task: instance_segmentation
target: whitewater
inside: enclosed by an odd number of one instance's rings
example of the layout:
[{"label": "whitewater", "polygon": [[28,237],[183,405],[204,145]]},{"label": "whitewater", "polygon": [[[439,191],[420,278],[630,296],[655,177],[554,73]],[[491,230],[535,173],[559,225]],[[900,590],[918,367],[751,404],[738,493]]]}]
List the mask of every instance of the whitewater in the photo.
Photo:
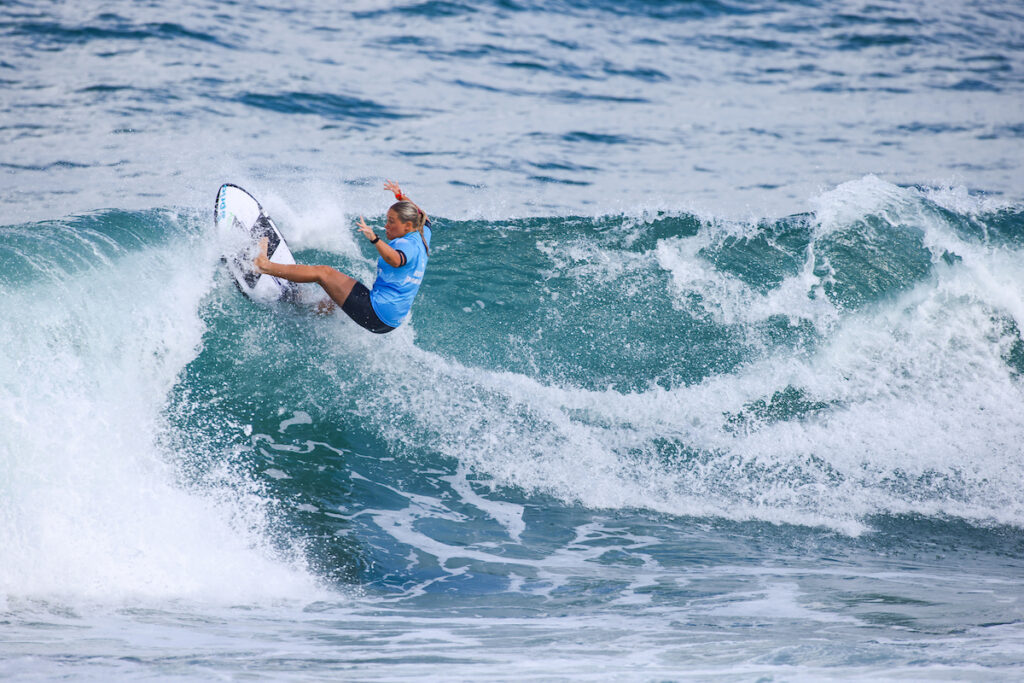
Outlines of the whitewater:
[{"label": "whitewater", "polygon": [[[7,678],[357,680],[1017,680],[1024,666],[1024,419],[1024,195],[1020,182],[1024,149],[1024,15],[1014,3],[429,2],[221,5],[12,3],[0,7],[0,349],[0,676]],[[388,336],[369,335],[343,317],[316,317],[298,305],[256,305],[240,294],[223,268],[212,203],[221,182],[237,182],[260,198],[303,263],[325,263],[371,283],[374,255],[352,226],[362,214],[380,231],[392,177],[436,219],[430,265],[410,320]]]}]

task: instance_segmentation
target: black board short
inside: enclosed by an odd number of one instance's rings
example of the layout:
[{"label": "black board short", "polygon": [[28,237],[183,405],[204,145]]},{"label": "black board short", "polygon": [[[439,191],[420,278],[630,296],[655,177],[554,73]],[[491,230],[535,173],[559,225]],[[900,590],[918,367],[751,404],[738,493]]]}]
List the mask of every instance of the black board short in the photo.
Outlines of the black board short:
[{"label": "black board short", "polygon": [[357,281],[354,285],[343,305],[342,309],[351,319],[364,328],[378,335],[389,332],[397,328],[388,325],[381,321],[371,305],[370,292],[364,285]]}]

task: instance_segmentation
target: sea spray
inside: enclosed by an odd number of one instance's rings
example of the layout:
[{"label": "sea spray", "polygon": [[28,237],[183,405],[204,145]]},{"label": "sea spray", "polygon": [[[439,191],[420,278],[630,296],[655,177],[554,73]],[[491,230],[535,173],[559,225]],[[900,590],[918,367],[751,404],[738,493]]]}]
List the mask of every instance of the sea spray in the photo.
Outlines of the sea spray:
[{"label": "sea spray", "polygon": [[5,243],[2,261],[14,265],[4,275],[5,321],[2,344],[7,360],[2,366],[4,432],[1,440],[5,473],[0,508],[0,592],[13,595],[113,601],[141,598],[259,599],[265,595],[296,595],[313,586],[310,578],[274,558],[264,537],[266,519],[258,494],[239,483],[203,492],[178,485],[177,456],[160,448],[164,402],[180,371],[201,349],[204,327],[196,312],[211,285],[216,248],[195,229],[196,219],[158,213],[133,215],[111,212],[37,226],[4,229],[18,237]]},{"label": "sea spray", "polygon": [[[321,320],[290,308],[222,315],[216,306],[205,315],[220,333],[188,367],[193,408],[187,427],[201,431],[243,423],[261,408],[234,399],[209,412],[197,399],[221,385],[329,423],[358,441],[379,439],[413,467],[449,469],[451,461],[496,486],[512,487],[597,509],[643,508],[679,515],[822,525],[857,534],[876,516],[908,513],[1012,524],[1024,521],[1017,454],[1022,348],[1015,307],[1021,296],[1015,243],[994,245],[980,228],[990,214],[950,219],[924,192],[865,178],[820,196],[816,214],[741,224],[679,216],[521,219],[490,226],[495,239],[479,243],[480,222],[441,221],[443,258],[435,259],[410,323],[383,339],[356,334],[346,320]],[[251,338],[229,341],[237,324],[273,341],[263,348]],[[236,356],[244,362],[226,365],[213,359]],[[221,283],[217,297],[236,296]]]},{"label": "sea spray", "polygon": [[[351,3],[0,3],[0,224],[0,678],[295,678],[380,680],[1021,679],[1024,531],[1020,521],[1021,278],[1024,55],[1019,1],[870,3],[601,0]],[[409,322],[381,340],[339,317],[247,302],[223,271],[210,233],[212,196],[223,181],[255,191],[305,263],[327,263],[370,283],[375,255],[350,227],[360,213],[378,227],[387,204],[382,181],[395,178],[437,220],[430,267]]]}]

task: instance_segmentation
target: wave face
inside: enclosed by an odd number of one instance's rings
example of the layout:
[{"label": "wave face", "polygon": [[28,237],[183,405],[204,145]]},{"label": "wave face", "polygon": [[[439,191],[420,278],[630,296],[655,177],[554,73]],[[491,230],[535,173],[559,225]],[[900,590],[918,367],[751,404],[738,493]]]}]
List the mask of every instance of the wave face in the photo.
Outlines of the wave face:
[{"label": "wave face", "polygon": [[[442,222],[436,256],[411,323],[384,339],[362,336],[346,321],[313,319],[300,310],[253,307],[222,281],[213,244],[193,219],[164,212],[103,212],[69,220],[7,228],[3,291],[11,314],[5,331],[8,440],[11,496],[5,500],[7,547],[33,568],[49,555],[55,570],[69,561],[48,544],[26,548],[13,540],[27,522],[50,525],[38,533],[74,554],[78,537],[104,557],[123,534],[165,537],[162,527],[145,532],[131,502],[151,510],[156,525],[179,504],[147,505],[153,486],[177,498],[176,479],[205,483],[231,461],[259,477],[272,499],[309,499],[305,523],[334,530],[318,491],[333,491],[328,508],[373,506],[352,493],[344,453],[398,460],[378,484],[398,488],[426,467],[507,488],[593,509],[644,509],[676,515],[819,525],[857,534],[877,515],[912,515],[1024,526],[1019,454],[1024,354],[1020,251],[1024,234],[1021,211],[957,211],[955,196],[901,188],[867,177],[818,197],[818,211],[774,221],[736,223],[680,214]],[[103,528],[79,529],[101,498],[115,506]],[[328,260],[357,273],[362,254],[337,263],[337,254],[299,251],[300,260]],[[323,457],[302,457],[319,446],[337,466],[325,473]]]},{"label": "wave face", "polygon": [[[438,221],[432,264],[409,323],[383,338],[366,335],[344,318],[314,318],[303,306],[255,306],[238,293],[219,264],[220,247],[202,214],[118,210],[3,228],[1,289],[7,323],[3,328],[4,495],[0,501],[0,589],[15,620],[38,617],[37,604],[163,604],[164,619],[183,620],[179,600],[191,600],[206,618],[229,619],[246,639],[280,619],[303,624],[306,612],[223,614],[231,604],[296,604],[358,620],[418,610],[452,629],[446,595],[496,618],[483,642],[507,642],[495,601],[514,612],[588,606],[609,619],[677,571],[675,554],[696,543],[696,563],[728,564],[754,582],[763,561],[811,573],[827,585],[812,590],[775,577],[764,604],[715,589],[701,613],[728,620],[779,609],[807,617],[806,601],[851,579],[788,558],[810,543],[827,556],[848,556],[858,572],[880,551],[906,561],[945,537],[1000,559],[1024,526],[1021,438],[1024,211],[991,207],[963,192],[901,188],[868,176],[818,196],[815,211],[778,220],[735,222],[683,213]],[[346,236],[337,250],[295,247],[299,261],[325,262],[367,278],[370,253]],[[859,624],[866,616],[849,607],[815,607],[812,616]],[[373,653],[416,668],[426,651],[384,648]],[[646,566],[647,578],[623,581],[635,566]],[[981,641],[967,638],[962,656],[972,658]],[[447,637],[425,625],[415,638]],[[652,627],[644,611],[632,634]],[[355,583],[363,597],[339,599]],[[587,591],[604,585],[611,603]]]},{"label": "wave face", "polygon": [[[318,431],[325,423],[446,471],[456,464],[493,484],[601,509],[643,508],[679,515],[788,522],[858,530],[874,515],[912,514],[1018,525],[1024,522],[1024,502],[1019,491],[1020,402],[1024,352],[1018,251],[1023,229],[1020,212],[959,213],[941,196],[865,178],[822,195],[816,212],[775,221],[730,223],[681,214],[447,222],[411,325],[385,340],[364,339],[346,326],[266,312],[253,332],[250,311],[206,321],[215,330],[177,388],[172,408],[187,415],[181,429],[223,435],[267,405],[272,425],[284,410],[289,427],[252,426],[288,450],[313,441],[349,447]],[[274,455],[275,469],[296,477],[281,461],[305,470],[286,455]],[[255,334],[273,340],[258,346]],[[221,396],[227,385],[238,397]]]}]

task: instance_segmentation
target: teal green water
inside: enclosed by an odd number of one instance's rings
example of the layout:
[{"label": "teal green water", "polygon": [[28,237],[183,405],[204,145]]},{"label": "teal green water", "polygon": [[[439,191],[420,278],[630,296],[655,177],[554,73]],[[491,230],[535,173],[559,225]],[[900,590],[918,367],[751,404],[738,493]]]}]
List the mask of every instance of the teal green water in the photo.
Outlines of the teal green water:
[{"label": "teal green water", "polygon": [[[663,674],[702,661],[678,649],[682,642],[740,638],[730,666],[872,667],[895,673],[910,665],[910,643],[935,661],[952,638],[957,662],[981,660],[1002,672],[1014,659],[989,643],[1016,632],[1022,518],[1019,405],[1024,348],[1018,324],[1022,214],[1009,209],[956,213],[936,194],[865,178],[821,199],[845,208],[747,224],[668,214],[454,221],[437,218],[435,251],[411,320],[387,337],[370,336],[343,317],[315,317],[307,305],[258,305],[241,296],[219,262],[219,246],[203,213],[103,211],[50,222],[5,227],[0,282],[7,308],[5,387],[4,578],[8,622],[22,629],[44,609],[49,629],[67,595],[107,604],[112,594],[157,607],[158,629],[201,615],[233,625],[227,642],[254,637],[282,618],[301,666],[325,674],[322,647],[363,650],[337,619],[381,634],[397,628],[414,647],[379,646],[371,659],[396,663],[417,676],[446,661],[473,676],[495,647],[525,674],[533,670],[521,657],[540,646],[560,663],[572,641],[600,658],[627,651],[646,652]],[[372,255],[340,233],[338,250],[294,247],[298,261],[324,263],[366,277]],[[230,647],[206,654],[206,666],[234,671]],[[136,613],[101,609],[100,631]],[[427,654],[454,636],[462,654]],[[851,214],[849,194],[868,209]],[[473,635],[452,636],[473,619]],[[771,626],[767,642],[751,634]]]},{"label": "teal green water", "polygon": [[[1019,2],[927,3],[515,0],[324,3],[0,3],[0,451],[0,678],[359,680],[1017,680],[1021,678],[1024,439],[1024,302],[1021,97],[1024,63]],[[374,257],[350,226],[361,213],[380,226],[391,177],[438,219],[430,266],[409,322],[383,338],[297,305],[260,306],[242,298],[223,269],[209,205],[222,182],[243,184],[270,210],[302,261],[331,264],[370,283]]]}]

